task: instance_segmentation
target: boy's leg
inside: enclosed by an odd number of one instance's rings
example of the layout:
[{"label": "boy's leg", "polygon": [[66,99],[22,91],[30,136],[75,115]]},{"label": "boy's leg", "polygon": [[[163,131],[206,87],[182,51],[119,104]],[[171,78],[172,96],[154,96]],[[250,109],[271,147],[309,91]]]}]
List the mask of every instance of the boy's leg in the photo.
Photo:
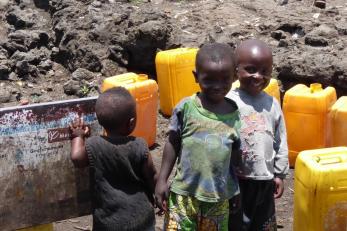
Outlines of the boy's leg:
[{"label": "boy's leg", "polygon": [[198,231],[226,231],[228,230],[229,208],[229,204],[228,200],[225,200],[225,201],[213,203],[205,202],[199,202],[200,204],[200,211],[198,214]]},{"label": "boy's leg", "polygon": [[243,186],[241,182],[239,182],[240,192],[240,194],[236,196],[235,196],[229,200],[229,219],[228,230],[231,231],[243,231],[244,229],[242,228],[243,222],[243,217],[242,198]]},{"label": "boy's leg", "polygon": [[184,196],[170,192],[168,203],[168,213],[165,214],[164,223],[164,231],[193,231],[197,230],[197,212],[199,207],[199,203],[194,197]]},{"label": "boy's leg", "polygon": [[242,195],[243,221],[243,230],[252,231],[277,231],[277,226],[275,216],[274,188],[274,184],[273,180],[260,181],[252,180],[240,180],[240,184],[244,184],[241,191]]}]

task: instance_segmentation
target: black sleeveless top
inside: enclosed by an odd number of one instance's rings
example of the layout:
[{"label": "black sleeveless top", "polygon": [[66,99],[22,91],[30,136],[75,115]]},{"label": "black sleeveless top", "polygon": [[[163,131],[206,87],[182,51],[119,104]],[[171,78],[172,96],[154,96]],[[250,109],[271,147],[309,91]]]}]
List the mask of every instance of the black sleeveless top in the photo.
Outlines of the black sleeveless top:
[{"label": "black sleeveless top", "polygon": [[155,217],[153,207],[150,202],[148,196],[148,191],[142,177],[141,170],[143,163],[147,159],[149,151],[146,143],[142,138],[128,137],[122,137],[112,138],[101,136],[95,136],[86,140],[86,149],[89,160],[90,170],[90,182],[93,210],[93,230],[100,230],[105,231],[110,230],[114,231],[118,230],[131,231],[154,230]]}]

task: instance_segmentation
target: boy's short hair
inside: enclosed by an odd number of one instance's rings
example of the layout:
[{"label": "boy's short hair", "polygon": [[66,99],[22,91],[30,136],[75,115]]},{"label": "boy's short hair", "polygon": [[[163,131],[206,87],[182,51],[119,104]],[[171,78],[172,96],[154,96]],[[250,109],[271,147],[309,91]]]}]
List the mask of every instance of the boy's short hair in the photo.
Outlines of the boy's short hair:
[{"label": "boy's short hair", "polygon": [[129,91],[122,87],[116,87],[108,90],[99,95],[95,106],[96,114],[99,124],[105,128],[105,129],[112,130],[118,129],[120,126],[128,122],[132,118],[136,117],[136,104],[134,99],[129,92]]},{"label": "boy's short hair", "polygon": [[239,63],[239,55],[240,51],[244,51],[245,50],[249,51],[253,48],[258,48],[262,50],[262,52],[267,52],[272,58],[272,51],[270,47],[263,41],[256,39],[249,39],[242,42],[236,47],[235,52],[234,58],[235,60],[235,65],[238,65]]},{"label": "boy's short hair", "polygon": [[228,61],[231,62],[232,66],[234,66],[234,57],[233,59],[234,53],[233,49],[230,45],[222,43],[207,43],[209,44],[204,44],[199,50],[196,57],[196,61],[195,65],[197,70],[200,68],[203,63],[207,61],[216,63],[224,61]]}]

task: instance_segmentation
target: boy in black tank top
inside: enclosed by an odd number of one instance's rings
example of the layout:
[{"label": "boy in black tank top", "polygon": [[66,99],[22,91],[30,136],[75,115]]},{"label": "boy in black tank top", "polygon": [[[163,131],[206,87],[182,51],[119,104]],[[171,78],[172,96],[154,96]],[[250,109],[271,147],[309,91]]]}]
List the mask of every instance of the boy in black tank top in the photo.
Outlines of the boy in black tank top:
[{"label": "boy in black tank top", "polygon": [[93,230],[100,230],[105,231],[110,230],[135,231],[154,230],[155,220],[154,209],[151,202],[153,202],[153,195],[157,173],[146,143],[143,139],[130,136],[128,135],[134,130],[136,123],[136,108],[135,101],[127,90],[121,87],[117,87],[109,90],[101,94],[97,100],[95,108],[98,121],[103,127],[108,135],[104,136],[95,136],[84,140],[89,131],[81,119],[77,119],[70,127],[72,135],[71,150],[71,159],[76,167],[84,167],[89,166],[90,170],[90,182],[93,210]]}]

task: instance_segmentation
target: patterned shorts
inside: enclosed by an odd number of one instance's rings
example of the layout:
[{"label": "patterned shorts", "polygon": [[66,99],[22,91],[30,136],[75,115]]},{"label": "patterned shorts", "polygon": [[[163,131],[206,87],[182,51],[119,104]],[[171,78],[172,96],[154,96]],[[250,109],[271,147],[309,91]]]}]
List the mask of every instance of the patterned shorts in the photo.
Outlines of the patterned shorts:
[{"label": "patterned shorts", "polygon": [[229,204],[227,200],[221,202],[213,203],[198,201],[195,197],[185,196],[179,195],[171,192],[168,201],[168,206],[169,212],[165,215],[164,226],[164,230],[169,231],[176,231],[180,230],[185,231],[228,231]]}]

